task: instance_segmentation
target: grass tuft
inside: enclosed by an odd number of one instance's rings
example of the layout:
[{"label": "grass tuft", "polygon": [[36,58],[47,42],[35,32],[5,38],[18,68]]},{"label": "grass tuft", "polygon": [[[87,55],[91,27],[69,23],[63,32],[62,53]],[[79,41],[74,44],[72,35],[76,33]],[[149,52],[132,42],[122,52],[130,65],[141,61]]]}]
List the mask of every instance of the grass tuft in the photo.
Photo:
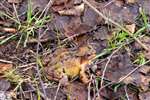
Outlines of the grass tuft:
[{"label": "grass tuft", "polygon": [[[0,16],[5,16],[7,18],[12,20],[16,24],[16,28],[18,31],[18,32],[20,35],[17,46],[17,49],[22,42],[23,44],[24,45],[22,46],[27,47],[27,43],[30,38],[35,38],[36,34],[35,35],[37,29],[38,30],[40,28],[44,28],[46,23],[50,21],[51,20],[51,16],[49,15],[38,18],[38,17],[40,13],[41,12],[36,12],[34,15],[33,11],[35,10],[32,9],[31,0],[28,0],[28,4],[27,7],[28,5],[27,9],[28,7],[27,11],[26,20],[22,22],[18,21],[20,20],[12,16],[1,11],[0,12]],[[13,37],[17,37],[19,35],[13,35],[9,37],[1,41],[0,40],[0,45],[5,43]]]}]

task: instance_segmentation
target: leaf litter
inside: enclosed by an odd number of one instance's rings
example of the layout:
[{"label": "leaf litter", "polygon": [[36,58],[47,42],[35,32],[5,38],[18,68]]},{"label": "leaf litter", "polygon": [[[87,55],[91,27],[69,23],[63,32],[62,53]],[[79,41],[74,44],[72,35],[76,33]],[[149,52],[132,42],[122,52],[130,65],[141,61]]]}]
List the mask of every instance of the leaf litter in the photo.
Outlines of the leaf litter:
[{"label": "leaf litter", "polygon": [[[94,11],[81,0],[54,0],[46,12],[51,15],[51,21],[44,26],[41,27],[44,29],[36,30],[35,38],[39,32],[44,35],[41,37],[47,40],[40,43],[38,63],[41,68],[40,69],[43,85],[37,82],[40,80],[36,71],[36,64],[37,58],[35,57],[36,51],[36,46],[38,42],[29,42],[26,48],[20,46],[20,48],[15,48],[18,40],[18,32],[16,24],[13,26],[15,22],[11,21],[5,16],[0,16],[0,20],[5,24],[0,24],[0,33],[0,39],[4,39],[6,37],[11,36],[12,33],[16,33],[17,37],[6,42],[2,45],[0,45],[0,59],[4,59],[10,61],[12,61],[14,66],[11,64],[0,63],[1,68],[0,72],[3,73],[8,69],[17,68],[17,71],[21,73],[28,80],[21,83],[17,83],[17,89],[19,98],[25,99],[25,97],[29,99],[33,98],[38,99],[40,98],[45,99],[45,95],[50,99],[57,99],[59,100],[63,98],[65,100],[69,99],[86,100],[91,98],[98,100],[112,99],[113,100],[121,99],[142,100],[149,100],[149,88],[150,76],[149,63],[139,68],[139,64],[143,64],[149,59],[149,51],[144,51],[142,47],[137,42],[129,41],[129,36],[122,34],[118,28],[105,20]],[[136,19],[140,16],[139,10],[141,5],[149,21],[150,12],[149,5],[150,0],[145,1],[141,0],[89,0],[87,1],[109,18],[126,27],[132,34],[137,33],[142,24],[138,24],[140,21]],[[2,0],[0,3],[7,6],[5,7],[0,7],[0,9],[8,14],[16,15],[12,5],[15,4],[18,15],[22,23],[26,19],[27,7],[27,1],[11,0]],[[34,14],[38,13],[43,11],[49,1],[47,0],[39,1],[41,0],[31,0]],[[149,47],[149,30],[144,30],[135,35],[138,37],[143,44]],[[1,79],[0,84],[8,84],[5,91],[9,92],[15,88],[13,83],[5,77]],[[121,49],[109,58],[113,50],[115,50],[118,46],[118,41],[122,43],[127,43],[127,45],[123,45]],[[117,40],[113,41],[113,37],[119,32],[118,39],[124,39],[122,40]],[[6,28],[14,29],[14,31],[1,30]],[[127,77],[128,74],[138,67],[136,71]],[[118,83],[116,82],[125,77],[126,77],[122,82]],[[101,53],[105,53],[97,59],[95,59]],[[22,92],[28,92],[24,94],[28,96],[22,96]],[[46,94],[42,89],[44,85],[46,92]],[[0,94],[0,95],[6,97],[4,92]],[[30,86],[23,85],[23,83],[27,84]],[[8,26],[5,22],[9,22]],[[103,85],[101,85],[101,81],[103,81]],[[104,88],[100,87],[104,85]],[[108,83],[109,85],[105,87]],[[112,44],[111,43],[112,38]]]}]

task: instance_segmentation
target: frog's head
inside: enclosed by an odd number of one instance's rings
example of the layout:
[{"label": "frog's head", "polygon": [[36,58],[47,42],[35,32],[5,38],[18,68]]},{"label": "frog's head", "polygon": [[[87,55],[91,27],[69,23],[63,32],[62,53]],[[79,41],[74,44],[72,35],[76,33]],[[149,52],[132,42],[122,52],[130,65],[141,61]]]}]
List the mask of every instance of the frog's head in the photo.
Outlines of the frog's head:
[{"label": "frog's head", "polygon": [[85,45],[81,47],[79,47],[78,51],[77,56],[79,56],[86,60],[90,60],[94,58],[96,54],[96,52],[91,45]]}]

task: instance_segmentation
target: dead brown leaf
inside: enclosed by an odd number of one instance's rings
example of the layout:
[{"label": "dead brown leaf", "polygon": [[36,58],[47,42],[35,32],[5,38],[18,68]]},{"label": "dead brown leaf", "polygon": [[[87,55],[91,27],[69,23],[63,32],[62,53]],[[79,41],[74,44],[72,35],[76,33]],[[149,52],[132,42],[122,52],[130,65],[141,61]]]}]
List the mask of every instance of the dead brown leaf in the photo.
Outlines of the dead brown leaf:
[{"label": "dead brown leaf", "polygon": [[144,92],[139,94],[139,99],[142,100],[150,100],[150,92]]},{"label": "dead brown leaf", "polygon": [[150,76],[139,75],[141,76],[139,76],[141,79],[141,83],[139,85],[142,89],[143,91],[147,91],[149,88]]},{"label": "dead brown leaf", "polygon": [[128,4],[133,3],[134,3],[138,0],[125,0]]},{"label": "dead brown leaf", "polygon": [[72,8],[64,10],[59,11],[57,12],[61,15],[70,15],[79,16],[83,13],[84,9],[84,3],[81,4],[76,6],[75,6]]},{"label": "dead brown leaf", "polygon": [[60,0],[58,1],[56,0],[52,6],[52,10],[55,12],[57,12],[63,10],[72,8],[74,5],[74,4],[73,0]]},{"label": "dead brown leaf", "polygon": [[[111,3],[111,4],[103,9],[103,8],[98,7],[96,8],[100,8],[98,9],[102,11],[100,12],[103,12],[104,15],[110,18],[115,21],[121,23],[125,23],[123,22],[128,23],[134,23],[136,18],[137,17],[139,13],[138,12],[139,9],[137,5],[131,6],[127,7],[129,6],[124,6],[124,2],[123,4],[121,3],[116,3],[118,4],[114,3]],[[114,0],[117,1],[121,1],[121,2],[125,0]],[[105,6],[105,4],[102,5]]]},{"label": "dead brown leaf", "polygon": [[135,24],[132,24],[124,26],[132,33],[136,32],[135,31],[136,25]]},{"label": "dead brown leaf", "polygon": [[134,73],[125,79],[123,82],[127,84],[132,83],[141,88],[142,90],[143,91],[147,91],[149,88],[150,77],[146,75],[144,75],[140,74],[142,73],[136,72]]},{"label": "dead brown leaf", "polygon": [[11,64],[0,63],[0,73],[2,74],[6,71],[12,68],[13,65]]},{"label": "dead brown leaf", "polygon": [[139,72],[145,75],[148,75],[146,74],[150,73],[150,66],[146,66],[146,65],[142,67],[139,69]]},{"label": "dead brown leaf", "polygon": [[[129,55],[127,53],[123,54],[119,52],[115,55],[119,55],[118,56],[112,59],[111,60],[109,63],[108,68],[107,66],[107,70],[105,74],[105,77],[112,81],[113,81],[117,82],[119,78],[120,79],[122,77],[123,77],[127,74],[132,70],[135,68],[133,67],[131,62],[130,59]],[[101,64],[98,66],[101,66],[102,72],[104,67],[106,63],[107,62],[103,63],[102,62],[102,66]]]},{"label": "dead brown leaf", "polygon": [[64,33],[66,37],[78,36],[79,35],[83,33],[89,32],[88,31],[92,28],[86,24],[82,23],[80,17],[76,17],[72,18],[72,19],[69,24],[64,27],[65,33]]},{"label": "dead brown leaf", "polygon": [[36,8],[41,11],[45,8],[48,3],[48,0],[31,0],[31,4],[33,9],[37,9]]},{"label": "dead brown leaf", "polygon": [[[123,6],[124,2],[124,0],[114,0],[116,6],[120,7]],[[109,5],[108,4],[108,6],[109,6]]]},{"label": "dead brown leaf", "polygon": [[[60,88],[59,91],[57,92],[57,87],[54,87],[52,86],[51,88],[48,88],[44,90],[46,91],[46,94],[48,98],[51,100],[54,100],[56,94],[57,93],[57,99],[56,100],[66,100],[67,97],[64,90],[63,90],[63,88]],[[37,97],[34,99],[37,100]],[[41,89],[40,91],[42,91]],[[33,99],[32,97],[31,99]],[[29,94],[30,95],[30,94]],[[31,97],[31,96],[30,97]]]},{"label": "dead brown leaf", "polygon": [[4,79],[0,79],[0,91],[7,91],[10,87],[10,82],[8,82],[8,81]]},{"label": "dead brown leaf", "polygon": [[69,1],[71,0],[55,0],[53,4],[54,5],[60,5],[65,4]]},{"label": "dead brown leaf", "polygon": [[[134,78],[131,76],[128,77],[122,81],[126,84],[133,83]],[[124,76],[123,75],[123,77],[124,77]],[[121,78],[120,77],[120,79],[121,79]]]},{"label": "dead brown leaf", "polygon": [[109,31],[107,27],[106,26],[102,26],[95,32],[94,37],[95,39],[100,40],[106,40],[110,38],[111,38],[111,36],[113,35],[109,34]]},{"label": "dead brown leaf", "polygon": [[[145,37],[141,38],[142,43],[148,47],[149,49],[150,47],[150,38],[147,36],[143,36]],[[144,54],[147,59],[150,59],[150,50],[146,51],[144,51]]]},{"label": "dead brown leaf", "polygon": [[[145,36],[141,38],[140,37],[141,42],[148,48],[150,48],[150,40],[149,36]],[[142,50],[141,44],[140,46],[138,43],[134,43],[134,48],[131,49],[136,50]],[[150,49],[148,50],[143,52],[146,59],[150,59]]]},{"label": "dead brown leaf", "polygon": [[92,10],[92,9],[85,7],[85,9],[83,15],[84,16],[81,16],[83,20],[83,23],[87,25],[92,27],[97,25],[97,24],[101,23],[103,19],[102,18],[98,16],[99,15]]},{"label": "dead brown leaf", "polygon": [[70,85],[68,85],[65,89],[65,90],[67,94],[70,98],[72,100],[87,100],[87,93],[88,95],[87,90],[85,86],[85,85],[82,84],[77,82],[73,82],[75,83],[70,83]]},{"label": "dead brown leaf", "polygon": [[140,7],[145,11],[143,12],[147,15],[150,15],[150,10],[149,3],[150,5],[150,0],[136,0],[137,4],[142,5]]}]

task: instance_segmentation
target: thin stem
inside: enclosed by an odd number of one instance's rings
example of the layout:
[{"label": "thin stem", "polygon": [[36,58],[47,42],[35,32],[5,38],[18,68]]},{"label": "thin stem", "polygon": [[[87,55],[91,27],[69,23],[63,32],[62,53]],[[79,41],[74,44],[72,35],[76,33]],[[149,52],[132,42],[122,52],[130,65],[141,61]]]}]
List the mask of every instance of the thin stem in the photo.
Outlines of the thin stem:
[{"label": "thin stem", "polygon": [[150,49],[145,45],[137,38],[127,29],[122,26],[118,23],[114,21],[106,16],[101,12],[98,10],[86,0],[84,0],[82,1],[86,4],[92,9],[100,16],[107,21],[113,24],[118,27],[122,30],[128,33],[128,35],[132,37],[132,39],[133,37],[135,41],[141,45],[144,49],[148,51]]}]

